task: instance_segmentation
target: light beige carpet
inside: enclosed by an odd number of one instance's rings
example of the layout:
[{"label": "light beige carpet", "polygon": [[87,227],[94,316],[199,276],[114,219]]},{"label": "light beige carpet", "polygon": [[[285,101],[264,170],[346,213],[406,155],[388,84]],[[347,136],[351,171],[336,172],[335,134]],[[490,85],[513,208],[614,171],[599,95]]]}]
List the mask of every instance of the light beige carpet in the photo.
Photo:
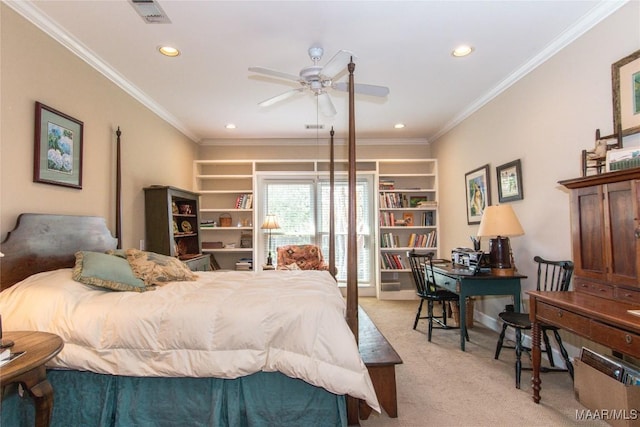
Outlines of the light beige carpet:
[{"label": "light beige carpet", "polygon": [[[567,372],[541,373],[542,387],[540,404],[535,404],[531,397],[531,371],[523,371],[521,390],[516,389],[514,369],[515,354],[513,349],[503,348],[499,361],[494,359],[495,347],[498,336],[496,332],[476,323],[469,333],[470,339],[464,353],[459,348],[459,330],[434,330],[431,344],[427,340],[427,321],[421,320],[416,331],[412,328],[418,301],[383,301],[372,298],[360,298],[360,304],[400,355],[404,363],[396,367],[399,418],[391,419],[385,413],[379,414],[373,412],[368,420],[362,420],[363,427],[389,426],[607,426],[603,421],[586,421],[577,419],[576,411],[586,409],[575,399],[571,378]],[[523,353],[523,365],[530,366],[529,355]]]}]

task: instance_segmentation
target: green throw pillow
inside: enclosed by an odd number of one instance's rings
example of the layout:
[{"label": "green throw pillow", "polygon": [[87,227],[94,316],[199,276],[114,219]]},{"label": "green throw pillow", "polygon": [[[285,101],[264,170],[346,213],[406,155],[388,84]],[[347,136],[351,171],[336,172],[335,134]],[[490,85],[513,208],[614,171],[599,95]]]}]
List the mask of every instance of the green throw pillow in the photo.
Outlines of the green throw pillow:
[{"label": "green throw pillow", "polygon": [[133,272],[127,260],[120,257],[98,252],[80,251],[75,254],[76,259],[75,266],[73,270],[73,279],[79,282],[86,284],[116,291],[127,291],[144,292],[148,289],[144,281],[137,277]]}]

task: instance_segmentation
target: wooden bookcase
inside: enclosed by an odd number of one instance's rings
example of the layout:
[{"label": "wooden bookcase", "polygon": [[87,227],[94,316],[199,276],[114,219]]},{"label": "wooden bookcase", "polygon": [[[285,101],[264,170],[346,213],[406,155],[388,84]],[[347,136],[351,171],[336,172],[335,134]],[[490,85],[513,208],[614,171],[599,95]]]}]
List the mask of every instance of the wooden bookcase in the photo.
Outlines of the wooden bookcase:
[{"label": "wooden bookcase", "polygon": [[188,265],[193,270],[205,271],[210,269],[210,257],[202,254],[199,226],[199,198],[196,193],[168,186],[151,186],[145,188],[145,249],[152,252],[177,257]]}]

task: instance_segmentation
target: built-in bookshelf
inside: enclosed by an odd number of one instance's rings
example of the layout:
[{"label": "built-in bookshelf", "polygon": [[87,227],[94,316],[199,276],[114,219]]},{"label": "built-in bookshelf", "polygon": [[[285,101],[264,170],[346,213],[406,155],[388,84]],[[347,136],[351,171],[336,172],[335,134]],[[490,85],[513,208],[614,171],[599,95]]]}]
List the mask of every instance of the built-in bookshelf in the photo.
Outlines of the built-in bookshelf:
[{"label": "built-in bookshelf", "polygon": [[197,160],[194,164],[194,187],[200,198],[200,233],[202,241],[202,252],[211,254],[213,268],[228,269],[248,269],[247,265],[252,266],[255,245],[254,236],[254,207],[255,203],[254,194],[254,179],[255,173],[253,161]]},{"label": "built-in bookshelf", "polygon": [[413,250],[425,252],[434,252],[439,258],[438,243],[439,225],[438,221],[437,176],[437,161],[433,159],[408,159],[404,160],[378,161],[378,214],[379,278],[378,297],[384,299],[406,299],[415,297],[415,288],[406,254]]}]

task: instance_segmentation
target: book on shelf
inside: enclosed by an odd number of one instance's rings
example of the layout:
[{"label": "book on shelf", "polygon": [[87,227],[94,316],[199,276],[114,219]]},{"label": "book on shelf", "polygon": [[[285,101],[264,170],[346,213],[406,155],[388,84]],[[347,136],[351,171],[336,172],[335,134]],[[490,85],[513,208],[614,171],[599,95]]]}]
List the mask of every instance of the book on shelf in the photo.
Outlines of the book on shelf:
[{"label": "book on shelf", "polygon": [[404,263],[401,255],[397,254],[392,254],[386,253],[381,256],[381,267],[386,270],[390,270],[405,269]]},{"label": "book on shelf", "polygon": [[428,233],[424,234],[420,234],[412,233],[409,235],[408,242],[408,247],[435,247],[437,244],[436,232],[437,231],[433,230]]},{"label": "book on shelf", "polygon": [[409,206],[407,196],[401,193],[394,193],[384,192],[380,194],[380,198],[379,202],[381,208],[404,208]]},{"label": "book on shelf", "polygon": [[400,246],[399,243],[399,236],[395,235],[392,233],[383,233],[381,236],[381,247],[386,248],[395,248]]},{"label": "book on shelf", "polygon": [[249,193],[244,193],[246,194],[240,194],[236,197],[235,208],[238,209],[251,209],[253,198],[253,194]]}]

